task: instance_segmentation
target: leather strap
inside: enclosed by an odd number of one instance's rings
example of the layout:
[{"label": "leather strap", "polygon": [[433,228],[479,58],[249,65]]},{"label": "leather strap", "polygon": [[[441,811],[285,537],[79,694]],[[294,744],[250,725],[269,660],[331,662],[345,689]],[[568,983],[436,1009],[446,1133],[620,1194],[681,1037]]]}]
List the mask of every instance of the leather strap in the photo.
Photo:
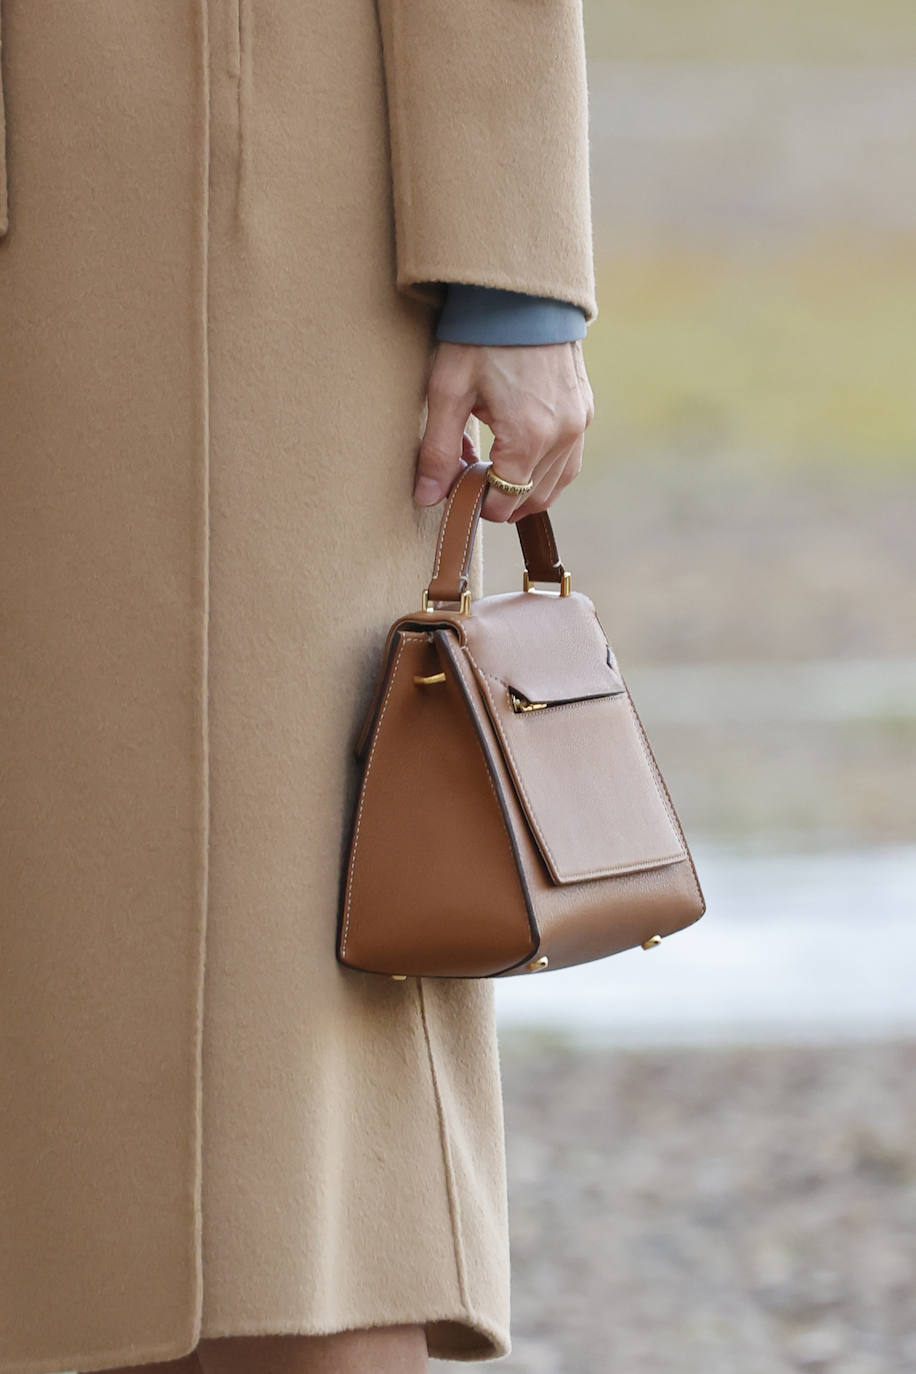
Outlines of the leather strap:
[{"label": "leather strap", "polygon": [[524,517],[516,523],[526,569],[532,581],[539,581],[561,583],[566,570],[560,559],[551,522],[548,513],[544,511]]},{"label": "leather strap", "polygon": [[[489,464],[479,461],[466,466],[453,484],[442,517],[428,596],[431,601],[458,601],[466,588],[475,535],[488,485],[486,478]],[[559,556],[548,512],[539,512],[515,522],[527,573],[532,581],[561,583],[565,570]]]}]

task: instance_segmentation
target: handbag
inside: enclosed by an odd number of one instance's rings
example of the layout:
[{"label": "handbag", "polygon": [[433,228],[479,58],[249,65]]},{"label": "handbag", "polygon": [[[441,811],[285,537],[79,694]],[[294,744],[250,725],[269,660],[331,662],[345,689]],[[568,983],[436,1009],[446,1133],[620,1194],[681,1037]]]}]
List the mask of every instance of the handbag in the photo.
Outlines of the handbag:
[{"label": "handbag", "polygon": [[546,511],[516,522],[525,566],[523,590],[471,599],[467,583],[473,543],[486,491],[488,462],[465,466],[453,485],[442,516],[432,575],[419,610],[398,617],[388,631],[375,689],[354,747],[361,771],[342,877],[335,956],[345,967],[393,977],[496,977],[564,968],[640,946],[648,950],[701,917],[706,905],[678,817],[592,601],[570,585]]}]

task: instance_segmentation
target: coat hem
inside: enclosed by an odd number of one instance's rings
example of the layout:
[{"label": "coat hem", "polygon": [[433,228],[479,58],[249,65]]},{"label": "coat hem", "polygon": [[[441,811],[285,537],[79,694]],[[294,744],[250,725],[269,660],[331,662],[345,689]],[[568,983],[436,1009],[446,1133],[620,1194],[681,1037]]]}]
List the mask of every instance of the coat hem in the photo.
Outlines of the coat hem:
[{"label": "coat hem", "polygon": [[[394,1325],[421,1325],[426,1331],[430,1358],[463,1362],[478,1362],[499,1359],[511,1352],[510,1334],[500,1325],[470,1310],[444,1310],[441,1314],[433,1315],[410,1312],[394,1315],[389,1309],[382,1318],[369,1314],[343,1324],[259,1323],[248,1326],[235,1326],[226,1331],[206,1329],[200,1339],[242,1336],[293,1335],[314,1336],[334,1335],[344,1331],[361,1330]],[[460,1326],[472,1338],[479,1337],[477,1344],[460,1344],[451,1342],[443,1335],[438,1335],[434,1329],[439,1326]]]},{"label": "coat hem", "polygon": [[485,286],[527,294],[534,294],[578,306],[583,310],[588,326],[598,318],[599,310],[596,298],[582,284],[527,277],[491,268],[450,267],[441,263],[429,267],[404,266],[397,272],[397,287],[428,304],[441,304],[444,300],[444,286],[450,283]]},{"label": "coat hem", "polygon": [[0,1362],[0,1374],[64,1374],[74,1370],[77,1374],[151,1363],[158,1363],[179,1359],[191,1353],[199,1343],[195,1328],[195,1335],[190,1345],[187,1340],[166,1342],[150,1347],[132,1345],[118,1347],[101,1353],[85,1354],[65,1354],[50,1356],[35,1360]]},{"label": "coat hem", "polygon": [[[238,1336],[296,1335],[309,1336],[326,1336],[344,1331],[394,1325],[422,1325],[426,1331],[430,1358],[460,1362],[479,1362],[499,1359],[511,1352],[510,1334],[500,1325],[470,1310],[445,1310],[434,1316],[413,1312],[397,1315],[386,1312],[384,1318],[368,1314],[345,1324],[269,1322],[235,1326],[226,1331],[206,1329],[190,1346],[186,1341],[165,1343],[151,1347],[122,1347],[102,1353],[87,1355],[62,1354],[32,1361],[0,1363],[0,1374],[61,1374],[65,1371],[86,1372],[171,1361],[192,1353],[201,1339]],[[440,1326],[459,1326],[467,1332],[469,1339],[478,1338],[477,1344],[455,1344],[432,1330]]]}]

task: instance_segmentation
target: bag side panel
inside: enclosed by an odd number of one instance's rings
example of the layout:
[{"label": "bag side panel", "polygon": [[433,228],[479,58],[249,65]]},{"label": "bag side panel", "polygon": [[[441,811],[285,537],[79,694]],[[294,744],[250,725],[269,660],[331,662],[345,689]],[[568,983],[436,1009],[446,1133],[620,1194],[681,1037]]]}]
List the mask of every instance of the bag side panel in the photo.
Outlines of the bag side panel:
[{"label": "bag side panel", "polygon": [[428,632],[401,631],[367,757],[356,809],[338,931],[338,959],[347,966],[377,973],[457,977],[489,976],[531,955],[534,945],[530,918],[503,811],[458,683],[449,671],[444,682],[422,685],[413,680],[446,671]]}]

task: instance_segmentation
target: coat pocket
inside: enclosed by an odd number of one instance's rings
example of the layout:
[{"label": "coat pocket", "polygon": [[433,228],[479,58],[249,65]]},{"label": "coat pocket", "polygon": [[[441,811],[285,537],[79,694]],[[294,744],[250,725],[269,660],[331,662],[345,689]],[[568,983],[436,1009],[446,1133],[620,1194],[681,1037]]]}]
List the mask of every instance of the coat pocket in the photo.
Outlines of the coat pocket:
[{"label": "coat pocket", "polygon": [[3,83],[4,64],[6,60],[3,48],[3,27],[2,0],[0,0],[0,236],[6,235],[9,226],[8,209],[8,188],[7,139]]}]

